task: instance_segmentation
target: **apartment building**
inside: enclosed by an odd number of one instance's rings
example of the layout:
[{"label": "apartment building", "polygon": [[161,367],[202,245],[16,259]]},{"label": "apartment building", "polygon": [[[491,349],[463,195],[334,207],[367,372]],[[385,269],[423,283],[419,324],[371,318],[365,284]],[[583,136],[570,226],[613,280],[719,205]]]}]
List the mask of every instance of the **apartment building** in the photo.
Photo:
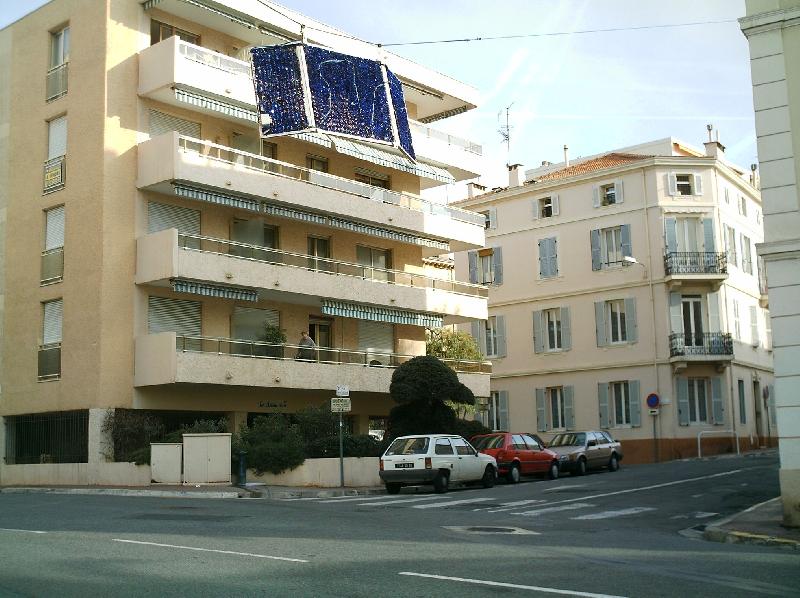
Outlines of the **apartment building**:
[{"label": "apartment building", "polygon": [[[474,195],[457,205],[486,214],[487,247],[456,256],[456,274],[490,286],[488,321],[468,326],[493,364],[486,423],[494,428],[536,431],[546,436],[562,430],[603,428],[623,442],[626,461],[641,462],[695,456],[700,436],[703,454],[735,450],[734,436],[738,436],[741,449],[768,444],[775,434],[771,345],[767,296],[760,290],[755,244],[763,240],[761,200],[751,176],[726,161],[722,144],[710,140],[701,152],[672,137],[568,163],[546,164],[523,175],[519,165],[510,167],[509,188]],[[654,393],[660,405],[651,411],[646,399]]]},{"label": "apartment building", "polygon": [[[232,429],[258,414],[295,411],[308,405],[328,403],[338,386],[348,386],[353,406],[348,422],[357,433],[381,429],[392,405],[387,391],[394,366],[425,352],[425,328],[487,319],[486,286],[455,280],[430,257],[484,246],[484,216],[422,198],[427,189],[477,176],[481,162],[480,145],[440,133],[430,123],[477,107],[475,89],[272,3],[253,0],[106,0],[95,2],[54,0],[0,32],[0,284],[2,381],[0,403],[5,453],[4,484],[23,479],[23,464],[89,463],[93,467],[47,469],[64,483],[101,482],[106,447],[101,425],[110,409],[148,409],[181,422],[226,415]],[[300,40],[383,62],[401,79],[417,160],[413,161],[392,148],[313,132],[260,139],[248,48]],[[456,364],[459,377],[478,397],[490,394],[486,363]],[[296,343],[306,330],[319,348],[303,354]]]}]

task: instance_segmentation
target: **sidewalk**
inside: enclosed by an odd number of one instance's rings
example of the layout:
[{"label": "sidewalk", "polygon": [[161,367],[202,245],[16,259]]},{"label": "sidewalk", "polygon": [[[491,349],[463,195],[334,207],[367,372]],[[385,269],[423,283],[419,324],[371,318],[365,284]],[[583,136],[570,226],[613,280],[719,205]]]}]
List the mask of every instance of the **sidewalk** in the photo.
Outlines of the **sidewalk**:
[{"label": "sidewalk", "polygon": [[800,528],[787,528],[782,525],[782,506],[780,496],[768,501],[758,504],[732,516],[712,523],[704,529],[703,536],[705,540],[727,543],[745,543],[772,546],[778,546],[792,549],[800,550]]}]

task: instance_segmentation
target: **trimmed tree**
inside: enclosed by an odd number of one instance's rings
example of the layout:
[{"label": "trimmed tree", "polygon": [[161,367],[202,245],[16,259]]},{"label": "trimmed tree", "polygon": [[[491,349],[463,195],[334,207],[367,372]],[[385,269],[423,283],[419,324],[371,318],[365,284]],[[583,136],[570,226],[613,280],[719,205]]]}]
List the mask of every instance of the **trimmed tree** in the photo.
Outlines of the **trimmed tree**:
[{"label": "trimmed tree", "polygon": [[437,329],[428,329],[426,332],[426,351],[427,355],[445,359],[481,361],[483,357],[476,341],[470,334],[462,331],[455,331],[443,328]]}]

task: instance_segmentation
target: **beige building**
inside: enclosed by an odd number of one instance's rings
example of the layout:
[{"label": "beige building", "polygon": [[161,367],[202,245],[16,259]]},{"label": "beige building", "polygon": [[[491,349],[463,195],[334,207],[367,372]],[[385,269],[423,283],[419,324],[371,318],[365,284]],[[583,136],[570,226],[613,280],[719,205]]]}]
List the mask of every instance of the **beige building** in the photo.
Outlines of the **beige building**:
[{"label": "beige building", "polygon": [[[105,445],[101,430],[108,409],[153,409],[175,425],[202,417],[226,415],[232,428],[258,413],[293,412],[309,404],[326,404],[339,385],[348,386],[352,399],[351,427],[358,433],[382,429],[392,404],[387,393],[393,367],[425,351],[425,328],[487,318],[486,287],[456,280],[427,257],[484,246],[483,216],[423,199],[426,189],[478,176],[481,146],[439,132],[428,123],[475,108],[477,91],[453,79],[359,41],[301,15],[261,0],[54,0],[0,32],[0,330],[2,358],[0,406],[5,461],[0,473],[2,483],[39,479],[26,464],[88,463],[91,467],[46,469],[64,483],[102,482]],[[259,140],[248,48],[303,39],[385,63],[402,81],[418,161],[413,162],[392,149],[313,133]],[[479,396],[489,395],[489,381],[484,364],[460,364],[458,376]],[[300,331],[309,331],[319,349],[299,354]],[[287,336],[287,345],[267,343],[276,327]]]},{"label": "beige building", "polygon": [[800,170],[800,23],[800,0],[746,0],[747,15],[740,20],[742,30],[749,41],[754,104],[765,218],[765,239],[758,249],[766,264],[772,308],[771,315],[775,332],[775,359],[777,422],[781,468],[780,475],[785,524],[800,527],[800,212],[797,174]]},{"label": "beige building", "polygon": [[[470,326],[493,365],[490,402],[484,418],[494,428],[538,432],[545,435],[572,429],[607,429],[622,442],[628,463],[696,456],[700,439],[703,454],[736,450],[736,437],[741,450],[768,444],[775,431],[773,407],[761,400],[772,386],[772,359],[767,300],[760,290],[755,244],[762,242],[762,212],[760,196],[750,176],[726,161],[721,143],[709,140],[703,152],[669,138],[596,156],[521,173],[520,166],[511,166],[509,188],[471,196],[458,205],[487,215],[487,246],[456,257],[456,275],[490,285],[489,320]],[[653,413],[645,400],[651,394],[659,395],[660,407]]]}]

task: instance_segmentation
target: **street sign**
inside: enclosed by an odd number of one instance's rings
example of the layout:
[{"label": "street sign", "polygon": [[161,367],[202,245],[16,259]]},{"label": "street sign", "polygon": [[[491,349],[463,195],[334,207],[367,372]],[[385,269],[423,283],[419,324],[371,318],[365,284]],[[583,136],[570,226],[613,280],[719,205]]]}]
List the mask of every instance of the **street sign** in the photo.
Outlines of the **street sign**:
[{"label": "street sign", "polygon": [[345,385],[337,385],[336,388],[336,396],[339,397],[349,397],[349,386]]},{"label": "street sign", "polygon": [[659,407],[660,401],[658,394],[652,393],[647,396],[646,401],[647,406],[651,409],[656,409]]},{"label": "street sign", "polygon": [[331,400],[331,411],[335,413],[345,413],[351,411],[351,401],[349,397],[332,397]]},{"label": "street sign", "polygon": [[649,414],[655,416],[659,415],[659,409],[655,408],[657,409],[651,409],[649,410]]}]

